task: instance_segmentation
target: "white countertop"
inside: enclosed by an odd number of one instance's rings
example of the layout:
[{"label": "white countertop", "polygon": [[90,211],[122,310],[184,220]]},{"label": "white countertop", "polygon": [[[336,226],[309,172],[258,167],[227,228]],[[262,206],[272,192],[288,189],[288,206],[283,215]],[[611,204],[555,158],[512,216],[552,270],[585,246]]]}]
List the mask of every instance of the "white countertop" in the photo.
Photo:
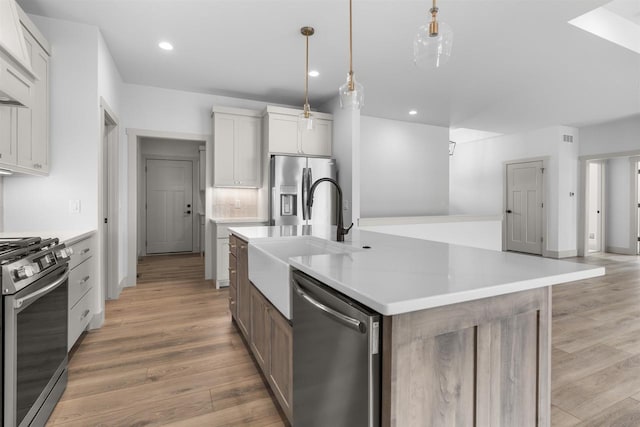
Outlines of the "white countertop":
[{"label": "white countertop", "polygon": [[210,220],[215,223],[218,224],[252,223],[267,223],[268,219],[264,218],[252,217],[240,217],[236,218],[211,218]]},{"label": "white countertop", "polygon": [[[358,250],[345,254],[323,254],[289,258],[289,264],[359,302],[384,315],[394,315],[558,284],[604,275],[604,268],[573,262],[549,259],[535,256],[473,248],[353,229],[347,237],[345,244]],[[266,239],[286,239],[308,235],[335,240],[335,228],[300,226],[277,226],[273,227],[241,227],[230,230],[250,243]],[[372,249],[361,249],[369,245]]]},{"label": "white countertop", "polygon": [[56,238],[68,245],[76,242],[90,236],[96,232],[96,230],[77,230],[73,231],[69,230],[47,231],[44,231],[28,231],[8,232],[10,231],[0,232],[0,239],[4,238],[19,237],[29,237],[52,238]]}]

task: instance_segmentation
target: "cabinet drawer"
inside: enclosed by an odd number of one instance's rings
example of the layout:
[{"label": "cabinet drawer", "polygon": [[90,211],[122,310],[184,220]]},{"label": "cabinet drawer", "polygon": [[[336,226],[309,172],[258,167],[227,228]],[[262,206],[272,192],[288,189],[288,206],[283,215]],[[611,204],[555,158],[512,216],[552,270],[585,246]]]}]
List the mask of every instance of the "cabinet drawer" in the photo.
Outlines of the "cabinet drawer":
[{"label": "cabinet drawer", "polygon": [[92,276],[93,272],[93,259],[88,259],[70,271],[69,278],[69,307],[72,309],[81,298],[93,285],[95,278]]},{"label": "cabinet drawer", "polygon": [[92,315],[90,307],[91,305],[91,292],[87,292],[69,312],[68,321],[68,350],[72,347],[80,335],[85,330],[91,319]]},{"label": "cabinet drawer", "polygon": [[229,236],[229,250],[230,256],[233,255],[234,257],[233,264],[231,258],[229,258],[229,265],[231,265],[235,266],[235,257],[237,254],[238,239],[234,235],[230,235],[232,236]]},{"label": "cabinet drawer", "polygon": [[83,240],[82,240],[75,243],[70,246],[72,248],[73,252],[71,256],[69,264],[69,268],[72,269],[80,264],[84,261],[92,256],[94,249],[93,244],[94,238],[88,238]]}]

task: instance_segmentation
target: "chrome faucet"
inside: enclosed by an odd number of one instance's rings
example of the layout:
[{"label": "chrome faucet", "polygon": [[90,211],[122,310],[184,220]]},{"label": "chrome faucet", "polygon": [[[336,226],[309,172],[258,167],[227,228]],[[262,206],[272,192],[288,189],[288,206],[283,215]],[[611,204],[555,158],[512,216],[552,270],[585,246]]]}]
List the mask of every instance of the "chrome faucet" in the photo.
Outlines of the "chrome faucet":
[{"label": "chrome faucet", "polygon": [[342,191],[337,181],[331,178],[320,178],[314,182],[311,186],[309,191],[309,195],[307,201],[307,205],[311,210],[313,203],[313,196],[316,188],[320,183],[324,181],[332,183],[336,187],[338,200],[337,201],[337,231],[336,240],[339,242],[343,242],[345,236],[353,226],[353,222],[346,230],[343,226],[342,203]]}]

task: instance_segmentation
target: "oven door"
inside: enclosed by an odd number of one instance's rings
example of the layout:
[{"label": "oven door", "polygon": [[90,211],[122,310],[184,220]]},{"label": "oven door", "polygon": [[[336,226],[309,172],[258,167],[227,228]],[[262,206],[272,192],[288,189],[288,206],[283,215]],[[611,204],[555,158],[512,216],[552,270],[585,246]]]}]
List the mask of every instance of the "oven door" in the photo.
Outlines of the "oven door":
[{"label": "oven door", "polygon": [[68,292],[68,268],[65,264],[17,293],[4,298],[4,384],[3,413],[5,426],[28,426],[35,418],[62,374],[66,372],[67,358]]}]

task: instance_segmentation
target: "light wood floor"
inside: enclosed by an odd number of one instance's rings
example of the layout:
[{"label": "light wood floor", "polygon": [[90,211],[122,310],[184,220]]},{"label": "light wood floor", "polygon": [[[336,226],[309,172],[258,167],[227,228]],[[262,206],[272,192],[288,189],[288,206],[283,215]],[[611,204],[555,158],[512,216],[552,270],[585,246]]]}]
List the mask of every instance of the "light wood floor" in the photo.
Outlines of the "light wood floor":
[{"label": "light wood floor", "polygon": [[[138,287],[124,290],[119,300],[107,302],[105,327],[87,334],[72,356],[69,367],[69,384],[48,425],[81,426],[139,426],[167,424],[193,426],[283,426],[284,422],[227,312],[227,290],[214,290],[213,285],[203,280],[203,260],[197,256],[146,257],[139,265]],[[552,426],[640,427],[640,257],[606,255],[574,260],[607,266],[607,276],[554,287],[553,295]]]},{"label": "light wood floor", "polygon": [[557,427],[577,426],[602,427],[640,427],[640,257],[607,254],[588,257],[577,261],[606,266],[607,274],[603,277],[554,287],[553,295],[552,412],[552,426]]},{"label": "light wood floor", "polygon": [[102,329],[88,333],[72,355],[69,365],[69,382],[66,390],[49,421],[48,426],[136,426],[159,425],[199,426],[281,426],[285,425],[240,337],[229,320],[227,290],[215,290],[214,285],[201,279],[204,275],[203,259],[196,255],[144,257],[138,268],[140,274],[137,287],[124,290],[119,300],[106,302],[106,323]]}]

